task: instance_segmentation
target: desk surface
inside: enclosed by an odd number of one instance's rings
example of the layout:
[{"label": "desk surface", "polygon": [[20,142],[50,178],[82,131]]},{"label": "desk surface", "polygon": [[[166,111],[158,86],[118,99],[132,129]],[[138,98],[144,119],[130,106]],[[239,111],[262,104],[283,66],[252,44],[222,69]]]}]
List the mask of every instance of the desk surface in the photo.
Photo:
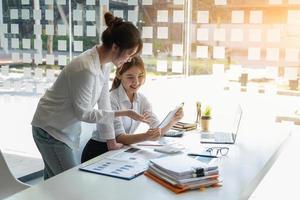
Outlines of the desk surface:
[{"label": "desk surface", "polygon": [[[230,200],[239,199],[247,199],[275,161],[282,147],[289,135],[288,131],[279,129],[274,127],[277,131],[265,131],[260,127],[260,131],[254,130],[250,128],[248,131],[240,130],[236,145],[229,145],[230,151],[227,157],[219,158],[218,162],[220,170],[220,176],[223,182],[223,186],[219,188],[207,188],[204,192],[198,191],[192,191],[177,195],[148,178],[142,175],[130,181],[79,171],[77,166],[57,176],[8,198],[10,200],[16,199],[29,200],[35,199],[52,200],[66,200],[87,199],[91,200],[96,199],[114,200],[121,199],[139,200],[141,199],[145,200],[190,199],[226,199]],[[194,151],[204,146],[200,144],[200,133],[189,132],[180,140],[186,147]],[[87,164],[116,152],[109,152],[85,163]]]},{"label": "desk surface", "polygon": [[298,183],[300,179],[300,163],[297,161],[299,157],[300,137],[300,128],[295,126],[294,127],[292,133],[285,147],[272,167],[268,173],[264,178],[255,191],[251,196],[251,199],[255,200],[276,199],[300,199],[299,187]]}]

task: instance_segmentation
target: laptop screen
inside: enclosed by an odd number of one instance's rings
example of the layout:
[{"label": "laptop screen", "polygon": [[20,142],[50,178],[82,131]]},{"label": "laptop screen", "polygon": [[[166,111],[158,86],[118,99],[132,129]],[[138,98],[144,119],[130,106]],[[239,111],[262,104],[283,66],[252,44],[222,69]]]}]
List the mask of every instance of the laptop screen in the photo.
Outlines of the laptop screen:
[{"label": "laptop screen", "polygon": [[236,138],[236,136],[238,132],[239,128],[242,115],[242,109],[240,105],[239,105],[236,112],[233,125],[232,129],[232,133],[234,137],[234,141]]}]

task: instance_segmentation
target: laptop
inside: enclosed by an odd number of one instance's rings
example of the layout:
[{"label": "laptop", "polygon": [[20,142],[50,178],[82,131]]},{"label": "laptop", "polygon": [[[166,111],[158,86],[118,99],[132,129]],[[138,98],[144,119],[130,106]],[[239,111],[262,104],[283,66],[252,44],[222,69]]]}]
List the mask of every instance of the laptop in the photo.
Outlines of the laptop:
[{"label": "laptop", "polygon": [[240,105],[239,105],[236,112],[233,125],[231,132],[219,132],[219,131],[207,133],[203,132],[201,134],[201,143],[221,144],[234,144],[236,141],[237,135],[239,128],[242,115],[242,109]]}]

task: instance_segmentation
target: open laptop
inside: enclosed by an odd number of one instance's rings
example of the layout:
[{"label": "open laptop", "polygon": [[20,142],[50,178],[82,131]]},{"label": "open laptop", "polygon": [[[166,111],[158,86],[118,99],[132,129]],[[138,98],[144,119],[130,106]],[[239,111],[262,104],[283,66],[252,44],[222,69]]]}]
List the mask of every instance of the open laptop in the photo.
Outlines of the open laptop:
[{"label": "open laptop", "polygon": [[233,125],[231,132],[217,132],[219,131],[208,133],[202,132],[201,135],[201,143],[221,144],[234,144],[236,140],[237,135],[239,128],[242,115],[242,109],[240,105],[239,105],[236,112]]}]

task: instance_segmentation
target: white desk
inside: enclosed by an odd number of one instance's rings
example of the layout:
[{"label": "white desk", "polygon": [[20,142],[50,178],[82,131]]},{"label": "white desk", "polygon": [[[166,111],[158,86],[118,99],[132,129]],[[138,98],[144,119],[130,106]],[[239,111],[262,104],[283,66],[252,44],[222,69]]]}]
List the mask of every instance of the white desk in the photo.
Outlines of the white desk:
[{"label": "white desk", "polygon": [[294,127],[299,130],[293,130],[292,134],[284,149],[268,173],[264,178],[255,191],[251,196],[250,200],[282,199],[300,199],[299,187],[298,183],[300,179],[300,164],[298,160],[299,156],[300,138],[300,131],[299,127]]},{"label": "white desk", "polygon": [[[30,200],[36,199],[51,200],[84,200],[82,199],[91,200],[95,199],[112,200],[122,199],[127,200],[146,200],[191,199],[203,199],[207,200],[211,199],[226,199],[230,200],[239,199],[247,199],[277,158],[278,154],[289,135],[287,130],[282,132],[274,126],[277,131],[263,130],[263,127],[257,127],[260,131],[254,130],[252,125],[247,132],[241,129],[235,145],[229,145],[230,151],[227,157],[223,157],[218,161],[220,169],[220,175],[223,182],[223,186],[219,188],[211,188],[207,189],[203,192],[197,191],[192,191],[177,195],[148,178],[142,175],[130,181],[123,180],[80,171],[76,167],[65,172],[38,185],[16,194],[8,199],[11,200],[15,199]],[[200,135],[195,133],[186,133],[185,137],[181,139],[187,147],[195,150],[201,146],[199,139]],[[105,154],[94,159],[94,160],[101,159]],[[115,152],[108,152],[110,154]]]}]

